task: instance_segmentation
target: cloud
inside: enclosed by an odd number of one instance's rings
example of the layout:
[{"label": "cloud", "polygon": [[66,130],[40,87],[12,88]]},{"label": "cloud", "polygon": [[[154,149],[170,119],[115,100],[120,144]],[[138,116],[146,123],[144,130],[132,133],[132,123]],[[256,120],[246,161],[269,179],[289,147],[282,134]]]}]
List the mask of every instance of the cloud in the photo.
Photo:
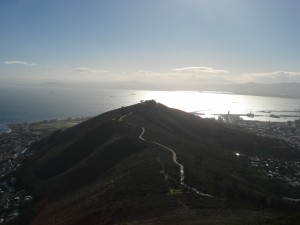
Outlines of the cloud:
[{"label": "cloud", "polygon": [[240,80],[250,82],[262,82],[266,83],[285,82],[300,82],[300,72],[282,71],[275,71],[271,72],[253,73],[248,73],[242,74]]},{"label": "cloud", "polygon": [[3,63],[7,65],[19,65],[32,66],[36,66],[36,64],[35,63],[31,63],[24,61],[4,61]]},{"label": "cloud", "polygon": [[228,71],[224,70],[216,70],[212,68],[208,67],[188,67],[184,68],[180,68],[172,69],[171,72],[155,72],[151,71],[139,70],[138,73],[143,75],[160,78],[164,78],[175,79],[173,78],[182,79],[228,79],[228,74],[227,76]]},{"label": "cloud", "polygon": [[215,68],[207,67],[185,67],[183,68],[178,68],[172,69],[172,71],[185,72],[201,73],[205,73],[222,74],[226,74],[230,72],[226,70],[213,69]]},{"label": "cloud", "polygon": [[195,75],[186,74],[179,72],[156,72],[144,70],[139,70],[138,73],[145,76],[154,78],[163,79],[161,78],[168,79],[185,78],[187,78]]},{"label": "cloud", "polygon": [[181,71],[158,72],[157,72],[142,70],[141,70],[137,73],[142,76],[139,78],[141,78],[145,80],[149,79],[153,81],[157,81],[161,83],[164,82],[169,84],[174,83],[185,85],[190,84],[194,85],[199,82],[204,83],[221,83],[228,82],[230,81],[228,77],[223,74],[210,74],[208,75],[204,73],[197,73]]},{"label": "cloud", "polygon": [[275,78],[279,79],[283,79],[297,77],[299,78],[300,76],[300,72],[294,72],[280,71],[276,71],[272,73],[272,76]]},{"label": "cloud", "polygon": [[74,68],[73,70],[74,72],[85,73],[91,73],[95,74],[102,73],[106,73],[109,71],[101,70],[97,70],[89,68],[83,67],[79,67],[81,68]]},{"label": "cloud", "polygon": [[144,70],[139,70],[138,73],[149,76],[159,76],[157,77],[166,76],[176,76],[180,73],[176,73],[172,72],[174,73],[166,72],[156,72]]}]

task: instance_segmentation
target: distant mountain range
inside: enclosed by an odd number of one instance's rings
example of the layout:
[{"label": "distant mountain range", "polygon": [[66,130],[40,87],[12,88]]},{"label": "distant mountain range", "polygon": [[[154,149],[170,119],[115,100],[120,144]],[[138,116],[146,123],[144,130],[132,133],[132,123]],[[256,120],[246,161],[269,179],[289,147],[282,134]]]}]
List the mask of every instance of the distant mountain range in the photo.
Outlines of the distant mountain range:
[{"label": "distant mountain range", "polygon": [[18,169],[15,173],[22,186],[33,193],[35,201],[33,205],[12,224],[48,225],[53,224],[65,225],[96,224],[223,224],[268,224],[283,214],[284,210],[296,210],[298,206],[283,202],[282,197],[300,198],[300,190],[283,181],[273,180],[265,174],[260,167],[250,166],[255,162],[263,162],[268,159],[282,162],[288,165],[300,160],[300,152],[282,141],[259,137],[253,134],[231,128],[227,128],[213,120],[205,119],[159,104],[154,101],[147,101],[132,106],[120,108],[100,115],[66,130],[56,132],[29,147],[34,153],[33,157]]},{"label": "distant mountain range", "polygon": [[178,84],[172,83],[167,84],[165,83],[154,83],[135,81],[109,82],[101,82],[71,81],[39,80],[11,79],[9,80],[8,79],[1,81],[1,85],[22,86],[46,87],[65,88],[63,87],[72,88],[86,88],[115,89],[138,90],[162,90],[171,91],[175,90],[186,91],[208,91],[227,92],[235,94],[247,95],[268,96],[288,98],[300,98],[300,83],[276,83],[272,84],[252,83],[218,83],[220,84],[213,83],[191,82],[187,83],[183,82]]},{"label": "distant mountain range", "polygon": [[231,84],[213,84],[207,83],[203,84],[199,83],[191,84],[182,84],[178,85],[172,84],[162,84],[146,83],[135,81],[125,81],[127,82],[103,83],[95,83],[91,84],[87,83],[80,83],[67,84],[50,82],[41,84],[44,86],[50,86],[61,87],[65,85],[68,86],[86,87],[101,88],[115,89],[146,90],[182,90],[205,91],[212,91],[227,92],[236,94],[247,95],[268,96],[288,98],[300,98],[300,83],[283,83],[269,84],[253,83]]},{"label": "distant mountain range", "polygon": [[249,95],[270,96],[278,97],[291,98],[300,98],[300,83],[284,83],[270,84],[250,83],[247,83],[243,84],[233,84],[220,87],[220,90],[225,91],[231,92],[236,94]]}]

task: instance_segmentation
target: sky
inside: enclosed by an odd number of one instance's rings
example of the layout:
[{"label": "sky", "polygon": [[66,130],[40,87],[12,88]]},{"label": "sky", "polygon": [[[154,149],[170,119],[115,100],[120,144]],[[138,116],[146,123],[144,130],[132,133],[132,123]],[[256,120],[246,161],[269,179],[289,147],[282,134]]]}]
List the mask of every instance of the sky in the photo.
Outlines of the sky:
[{"label": "sky", "polygon": [[300,82],[300,25],[300,1],[294,0],[136,0],[0,0],[0,80],[47,80],[93,82],[139,81],[152,83],[181,84],[188,85],[198,83],[231,83],[258,82],[263,83]]}]

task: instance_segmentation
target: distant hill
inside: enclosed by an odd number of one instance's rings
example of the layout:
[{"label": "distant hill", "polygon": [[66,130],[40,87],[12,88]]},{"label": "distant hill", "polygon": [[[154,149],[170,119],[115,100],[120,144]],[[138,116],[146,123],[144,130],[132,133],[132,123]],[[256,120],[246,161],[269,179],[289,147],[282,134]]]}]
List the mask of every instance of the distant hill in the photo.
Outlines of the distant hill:
[{"label": "distant hill", "polygon": [[195,82],[191,84],[164,84],[146,83],[135,81],[126,81],[124,82],[98,83],[65,83],[51,82],[40,84],[43,86],[51,86],[56,87],[71,86],[85,88],[89,87],[98,88],[120,89],[139,90],[179,90],[208,91],[214,91],[227,92],[237,94],[247,95],[266,96],[278,97],[289,98],[300,98],[300,83],[277,83],[271,84],[253,83],[243,83],[239,84],[231,83],[218,84],[208,83],[199,83]]},{"label": "distant hill", "polygon": [[288,98],[300,98],[300,83],[275,83],[271,84],[257,83],[252,82],[248,83],[212,83],[199,81],[176,83],[151,83],[132,80],[133,81],[109,82],[100,82],[96,81],[92,82],[88,82],[65,80],[60,81],[54,80],[43,81],[39,80],[31,80],[1,79],[1,85],[16,86],[24,86],[62,88],[78,88],[113,89],[136,90],[152,90],[171,91],[175,90],[186,91],[208,91],[227,92],[235,94],[247,95],[266,96]]},{"label": "distant hill", "polygon": [[250,95],[269,96],[279,97],[290,98],[300,98],[300,83],[281,83],[271,84],[249,83],[245,83],[243,84],[234,84],[223,87],[223,90],[231,92],[238,94]]},{"label": "distant hill", "polygon": [[[300,198],[300,190],[283,181],[272,180],[259,169],[250,166],[253,158],[279,160],[286,162],[300,160],[300,152],[281,141],[259,137],[242,131],[224,127],[215,121],[205,119],[174,109],[169,108],[154,101],[147,101],[142,103],[117,109],[100,115],[64,131],[58,131],[31,146],[34,156],[16,171],[16,175],[23,185],[34,194],[35,203],[14,224],[53,224],[68,225],[91,224],[243,224],[265,224],[283,214],[283,209],[297,209],[298,205],[292,205],[281,201],[282,197]],[[168,148],[174,150],[178,162],[184,166],[184,185],[180,185],[180,170]],[[241,157],[236,156],[237,151]]]}]

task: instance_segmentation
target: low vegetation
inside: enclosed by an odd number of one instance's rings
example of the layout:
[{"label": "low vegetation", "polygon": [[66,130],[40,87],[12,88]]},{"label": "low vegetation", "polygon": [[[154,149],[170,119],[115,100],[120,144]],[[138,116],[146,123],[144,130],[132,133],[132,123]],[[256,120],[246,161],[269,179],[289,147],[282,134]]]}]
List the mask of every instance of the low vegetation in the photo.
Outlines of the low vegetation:
[{"label": "low vegetation", "polygon": [[[292,186],[288,182],[271,179],[261,169],[251,166],[254,158],[291,162],[300,159],[300,151],[279,140],[259,137],[248,133],[224,127],[215,121],[202,119],[196,116],[158,104],[154,101],[149,101],[108,112],[63,131],[56,131],[46,138],[32,145],[31,150],[36,153],[16,173],[24,186],[34,194],[36,203],[14,223],[19,224],[51,224],[73,225],[86,224],[221,224],[259,224],[297,224],[299,205],[296,201],[287,201],[282,198],[299,199],[300,195],[299,187]],[[144,139],[157,142],[176,150],[178,161],[185,167],[185,183],[204,193],[210,194],[215,197],[204,197],[179,185],[179,167],[174,163],[170,152],[158,146],[138,139],[143,127],[145,130]]]}]

